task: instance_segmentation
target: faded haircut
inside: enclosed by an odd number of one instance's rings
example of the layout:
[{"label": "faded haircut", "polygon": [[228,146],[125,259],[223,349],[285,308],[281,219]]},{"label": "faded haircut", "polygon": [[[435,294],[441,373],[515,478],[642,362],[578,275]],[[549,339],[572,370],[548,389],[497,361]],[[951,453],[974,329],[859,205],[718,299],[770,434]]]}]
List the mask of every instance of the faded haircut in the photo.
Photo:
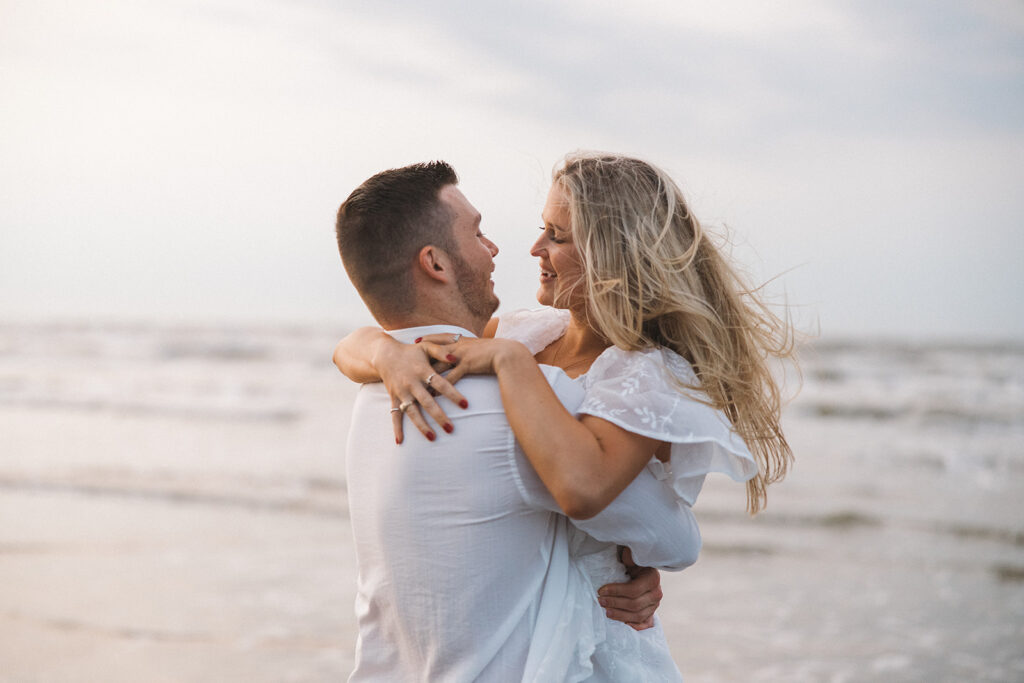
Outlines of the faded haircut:
[{"label": "faded haircut", "polygon": [[421,248],[431,244],[451,254],[456,252],[452,226],[455,213],[438,198],[442,187],[458,184],[458,176],[450,165],[442,161],[432,161],[384,171],[371,177],[352,192],[338,210],[336,225],[337,241],[344,268],[374,317],[401,317],[413,312],[416,304],[412,281],[412,264]]}]

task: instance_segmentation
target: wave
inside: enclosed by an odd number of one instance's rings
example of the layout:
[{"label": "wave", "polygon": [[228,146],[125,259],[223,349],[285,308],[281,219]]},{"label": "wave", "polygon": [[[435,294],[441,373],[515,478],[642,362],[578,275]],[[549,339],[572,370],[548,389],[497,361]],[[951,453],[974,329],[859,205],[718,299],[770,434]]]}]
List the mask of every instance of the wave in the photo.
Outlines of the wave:
[{"label": "wave", "polygon": [[119,401],[109,401],[85,398],[70,398],[50,397],[46,398],[28,397],[8,397],[0,396],[0,403],[19,408],[74,410],[86,412],[102,412],[130,416],[167,417],[208,420],[252,421],[285,423],[296,421],[303,417],[305,411],[299,409],[277,408],[265,408],[241,405],[232,407],[193,405],[149,404],[141,402]]},{"label": "wave", "polygon": [[988,426],[1003,427],[1024,426],[1024,412],[1015,410],[1013,406],[1001,410],[993,409],[978,410],[968,406],[942,407],[924,407],[916,405],[889,406],[864,403],[856,404],[807,400],[801,402],[797,407],[803,414],[821,418],[827,418],[878,421],[901,420],[915,421],[925,426],[937,423],[948,425],[954,423],[965,428],[972,428]]},{"label": "wave", "polygon": [[[886,518],[853,510],[838,510],[830,512],[801,514],[765,512],[752,521],[757,524],[793,528],[815,528],[824,530],[849,531],[884,528],[895,529],[904,529],[947,536],[962,540],[989,542],[1016,547],[1024,547],[1024,531],[1004,527],[975,525],[935,520],[902,519],[890,517]],[[741,512],[717,510],[697,510],[697,517],[700,522],[737,523],[750,523],[750,518]],[[723,552],[729,552],[727,546]]]},{"label": "wave", "polygon": [[[17,492],[45,493],[110,498],[130,498],[145,502],[239,508],[253,511],[311,515],[338,518],[348,518],[347,498],[343,481],[331,482],[328,487],[323,479],[303,479],[290,482],[276,481],[277,486],[269,489],[265,486],[247,487],[245,481],[235,482],[234,486],[217,489],[190,487],[187,483],[160,481],[144,477],[134,481],[130,479],[117,481],[22,478],[13,476],[0,476],[0,489]],[[31,552],[33,547],[0,546],[0,553],[6,547],[8,552]],[[37,553],[46,548],[34,548]]]},{"label": "wave", "polygon": [[74,359],[169,362],[188,360],[204,360],[212,362],[281,361],[329,363],[330,353],[343,331],[329,328],[268,327],[124,324],[97,324],[65,322],[34,324],[0,324],[0,359],[20,359],[43,358],[58,362]]}]

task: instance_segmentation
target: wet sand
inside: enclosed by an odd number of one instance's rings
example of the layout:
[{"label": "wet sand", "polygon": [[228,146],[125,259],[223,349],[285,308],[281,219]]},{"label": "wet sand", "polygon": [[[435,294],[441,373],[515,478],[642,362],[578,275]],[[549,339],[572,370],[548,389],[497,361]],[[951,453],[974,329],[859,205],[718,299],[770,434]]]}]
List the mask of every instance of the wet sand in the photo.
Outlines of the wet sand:
[{"label": "wet sand", "polygon": [[[317,361],[213,360],[151,371],[143,358],[125,372],[123,388],[160,373],[198,382],[216,369],[259,398],[264,386],[287,387],[291,410],[264,402],[265,409],[248,415],[226,407],[248,404],[245,396],[194,410],[142,409],[118,391],[88,401],[8,400],[0,407],[0,681],[247,681],[339,681],[351,670],[355,638],[353,610],[355,568],[346,507],[343,448],[352,389]],[[666,596],[660,612],[675,657],[688,681],[1024,681],[1024,480],[1018,459],[997,460],[994,468],[943,463],[935,454],[952,442],[959,453],[1024,453],[1016,425],[993,436],[982,429],[936,434],[933,449],[925,438],[908,439],[906,421],[824,416],[798,407],[821,398],[812,378],[787,423],[800,462],[789,479],[771,491],[769,510],[752,521],[743,512],[743,487],[723,479],[709,480],[697,507],[705,543],[700,562],[682,573],[663,575]],[[82,375],[110,374],[111,366],[94,365]],[[51,379],[64,370],[30,371]],[[13,377],[10,358],[0,377]]]}]

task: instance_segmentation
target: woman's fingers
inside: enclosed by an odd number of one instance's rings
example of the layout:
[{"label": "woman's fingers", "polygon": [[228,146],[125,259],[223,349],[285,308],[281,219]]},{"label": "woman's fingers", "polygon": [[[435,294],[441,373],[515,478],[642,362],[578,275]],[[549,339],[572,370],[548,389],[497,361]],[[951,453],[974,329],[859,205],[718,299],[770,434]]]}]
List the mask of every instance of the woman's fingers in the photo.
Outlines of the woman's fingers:
[{"label": "woman's fingers", "polygon": [[457,358],[452,353],[452,348],[450,344],[446,345],[425,340],[416,345],[431,358],[440,363],[454,364]]},{"label": "woman's fingers", "polygon": [[391,414],[396,443],[397,444],[401,444],[404,439],[404,433],[403,426],[404,416],[399,406],[398,398],[392,397],[392,405]]},{"label": "woman's fingers", "polygon": [[[446,376],[439,373],[432,373],[425,382],[428,388],[445,397],[462,408],[468,408],[468,402],[465,398],[453,385],[461,375],[461,373],[457,373],[454,379],[450,376],[456,370],[452,370]],[[431,412],[431,416],[436,418],[435,414]]]},{"label": "woman's fingers", "polygon": [[414,402],[405,410],[405,415],[422,434],[430,441],[436,440],[436,434],[423,417],[419,405]]},{"label": "woman's fingers", "polygon": [[[401,444],[404,440],[404,420],[406,415],[414,426],[430,441],[437,439],[437,433],[427,420],[428,416],[433,419],[441,430],[450,433],[454,431],[454,425],[434,397],[439,394],[464,409],[468,407],[468,401],[453,385],[472,370],[472,362],[459,366],[453,351],[463,335],[451,334],[436,334],[418,339],[415,344],[418,352],[435,361],[433,368],[428,363],[426,376],[416,380],[416,370],[410,375],[408,364],[405,370],[388,374],[384,384],[393,392],[393,407],[400,409],[392,413],[396,442]],[[454,365],[445,375],[439,374],[447,367]],[[419,365],[414,354],[414,365]]]},{"label": "woman's fingers", "polygon": [[[425,384],[412,388],[413,397],[418,404],[417,408],[431,417],[445,432],[450,433],[454,430],[451,421],[428,390]],[[427,432],[417,424],[424,436],[433,441],[431,434],[436,435],[427,425]],[[437,377],[431,378],[431,383],[439,383]]]}]

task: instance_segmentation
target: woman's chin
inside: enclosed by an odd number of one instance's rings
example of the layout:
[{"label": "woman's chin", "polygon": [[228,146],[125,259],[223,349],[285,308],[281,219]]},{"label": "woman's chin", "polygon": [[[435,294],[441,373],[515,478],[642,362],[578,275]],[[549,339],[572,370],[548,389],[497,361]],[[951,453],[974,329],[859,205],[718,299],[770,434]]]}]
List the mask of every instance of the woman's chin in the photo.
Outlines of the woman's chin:
[{"label": "woman's chin", "polygon": [[536,298],[539,303],[544,306],[553,306],[554,298],[550,291],[546,287],[542,286],[537,293]]}]

